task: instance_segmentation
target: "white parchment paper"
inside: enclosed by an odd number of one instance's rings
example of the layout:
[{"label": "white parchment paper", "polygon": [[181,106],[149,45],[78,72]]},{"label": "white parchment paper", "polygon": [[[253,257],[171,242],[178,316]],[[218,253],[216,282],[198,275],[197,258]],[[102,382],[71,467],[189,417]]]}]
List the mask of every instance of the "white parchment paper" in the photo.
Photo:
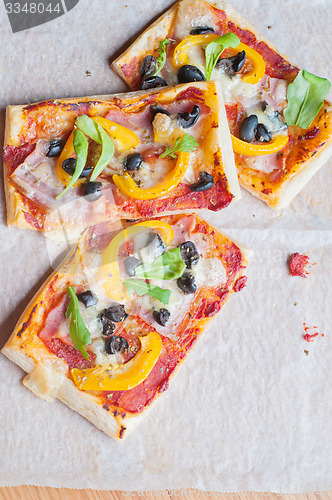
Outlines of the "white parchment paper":
[{"label": "white parchment paper", "polygon": [[[58,402],[47,403],[37,398],[21,384],[23,372],[0,354],[0,486],[25,484],[102,489],[151,490],[189,487],[220,491],[252,490],[286,492],[324,491],[332,488],[332,386],[331,381],[332,347],[331,318],[332,238],[331,165],[329,161],[287,209],[277,214],[245,192],[241,201],[218,214],[204,212],[206,219],[255,251],[248,269],[248,285],[241,293],[231,298],[146,419],[123,443],[116,443],[77,414]],[[0,88],[1,128],[3,132],[5,106],[50,98],[108,93],[127,89],[108,67],[109,61],[149,22],[172,3],[168,0],[80,0],[78,6],[56,21],[13,35],[2,3],[0,3]],[[332,13],[331,0],[234,0],[234,4],[255,27],[301,68],[332,79],[331,57],[332,45],[331,33]],[[51,271],[54,256],[62,249],[47,247],[42,235],[6,227],[4,195],[1,188],[0,251],[0,275],[2,296],[0,314],[0,345],[4,344],[29,300]],[[287,256],[294,251],[307,252],[313,265],[308,279],[290,277],[286,264]],[[303,322],[323,333],[311,343],[305,342]]]}]

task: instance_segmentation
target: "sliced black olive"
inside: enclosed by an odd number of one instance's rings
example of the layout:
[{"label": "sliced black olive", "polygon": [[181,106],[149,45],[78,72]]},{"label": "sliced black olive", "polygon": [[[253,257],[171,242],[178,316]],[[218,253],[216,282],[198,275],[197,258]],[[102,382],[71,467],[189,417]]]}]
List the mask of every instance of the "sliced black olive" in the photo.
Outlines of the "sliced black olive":
[{"label": "sliced black olive", "polygon": [[128,316],[124,308],[124,305],[120,304],[114,304],[106,309],[104,313],[106,317],[112,321],[116,322],[121,322],[125,320]]},{"label": "sliced black olive", "polygon": [[260,142],[268,142],[271,140],[272,136],[264,124],[260,123],[258,123],[256,130],[255,139]]},{"label": "sliced black olive", "polygon": [[192,294],[196,292],[197,288],[194,275],[192,273],[185,271],[181,277],[177,279],[177,285],[180,289],[182,291],[186,294]]},{"label": "sliced black olive", "polygon": [[[75,171],[77,160],[74,158],[69,158],[65,160],[64,161],[62,165],[63,170],[69,175],[73,175]],[[80,175],[80,178],[84,178],[88,177],[91,173],[93,169],[92,167],[85,167]]]},{"label": "sliced black olive", "polygon": [[88,290],[76,295],[78,299],[78,300],[82,302],[87,308],[93,306],[97,304],[98,300],[94,294],[89,290]]},{"label": "sliced black olive", "polygon": [[155,310],[153,312],[153,317],[154,319],[159,325],[164,326],[165,326],[168,321],[170,317],[170,312],[165,308],[161,308],[159,311]]},{"label": "sliced black olive", "polygon": [[161,237],[158,233],[152,231],[152,232],[149,233],[147,241],[145,247],[149,246],[150,245],[154,245],[154,247],[158,247],[161,253],[162,253],[166,250],[166,246],[163,241]]},{"label": "sliced black olive", "polygon": [[150,76],[143,78],[143,79],[141,83],[141,89],[144,90],[160,87],[166,86],[168,85],[166,81],[162,78],[158,76]]},{"label": "sliced black olive", "polygon": [[200,179],[195,183],[189,186],[189,187],[191,191],[200,192],[206,191],[212,188],[214,184],[214,180],[212,176],[208,173],[204,171],[199,173],[199,175]]},{"label": "sliced black olive", "polygon": [[62,139],[54,139],[56,140],[51,140],[49,144],[49,148],[47,153],[46,156],[49,157],[59,157],[64,147],[65,143]]},{"label": "sliced black olive", "polygon": [[99,182],[93,182],[89,181],[85,186],[84,191],[84,196],[86,200],[92,202],[97,200],[101,197],[102,193],[101,190],[102,184]]},{"label": "sliced black olive", "polygon": [[114,335],[105,341],[105,349],[107,354],[111,354],[122,353],[128,349],[128,341],[123,337]]},{"label": "sliced black olive", "polygon": [[147,55],[143,60],[140,69],[140,73],[142,77],[147,76],[153,75],[155,73],[156,69],[156,58],[151,55]]},{"label": "sliced black olive", "polygon": [[205,77],[201,71],[195,66],[191,65],[185,65],[181,67],[180,68],[177,74],[179,83],[183,83],[199,81],[205,81]]},{"label": "sliced black olive", "polygon": [[153,121],[155,117],[158,113],[168,115],[166,116],[170,116],[171,114],[170,112],[158,105],[153,105],[155,106],[151,106],[150,111],[151,111],[152,121]]},{"label": "sliced black olive", "polygon": [[135,271],[136,267],[137,267],[143,263],[140,260],[133,256],[128,256],[124,261],[124,266],[127,274],[131,277],[135,276]]},{"label": "sliced black olive", "polygon": [[199,117],[200,113],[200,109],[198,105],[194,105],[192,109],[192,111],[188,112],[178,113],[178,117],[177,121],[180,126],[185,129],[188,128],[192,127],[197,121]]},{"label": "sliced black olive", "polygon": [[215,32],[214,28],[207,26],[199,26],[201,27],[196,27],[191,30],[190,33],[192,35],[198,35],[208,33],[213,33]]},{"label": "sliced black olive", "polygon": [[268,105],[267,101],[262,101],[261,106],[263,112],[265,111]]},{"label": "sliced black olive", "polygon": [[225,58],[219,59],[216,65],[219,69],[220,68],[227,74],[231,77],[233,77],[235,73],[239,72],[243,67],[246,59],[246,52],[243,50],[234,56],[227,58]]},{"label": "sliced black olive", "polygon": [[139,170],[143,160],[141,155],[138,153],[131,153],[125,158],[124,163],[124,169],[130,171],[135,171]]},{"label": "sliced black olive", "polygon": [[244,141],[249,143],[253,141],[255,137],[256,129],[258,124],[258,120],[257,116],[253,114],[243,119],[240,125],[239,132],[239,138]]},{"label": "sliced black olive", "polygon": [[198,252],[193,242],[189,241],[184,242],[178,245],[178,248],[180,248],[181,256],[182,259],[186,265],[187,269],[191,269],[194,264],[195,266],[198,262],[200,257]]},{"label": "sliced black olive", "polygon": [[115,329],[115,325],[114,324],[105,314],[106,313],[102,313],[100,316],[100,320],[102,325],[102,333],[104,336],[108,336],[112,335]]}]

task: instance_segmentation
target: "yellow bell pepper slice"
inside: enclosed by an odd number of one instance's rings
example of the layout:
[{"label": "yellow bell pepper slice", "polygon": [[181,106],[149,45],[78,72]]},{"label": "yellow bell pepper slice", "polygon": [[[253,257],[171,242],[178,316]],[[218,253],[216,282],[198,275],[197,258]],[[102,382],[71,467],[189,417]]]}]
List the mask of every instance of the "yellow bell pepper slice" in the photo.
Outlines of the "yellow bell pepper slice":
[{"label": "yellow bell pepper slice", "polygon": [[102,282],[107,296],[113,300],[118,301],[129,299],[127,293],[121,282],[119,266],[117,259],[119,247],[123,240],[133,236],[150,228],[161,234],[162,238],[166,245],[170,244],[174,237],[174,228],[165,222],[156,220],[152,220],[142,222],[121,231],[114,237],[109,245],[104,251],[102,257],[102,265],[96,279]]},{"label": "yellow bell pepper slice", "polygon": [[140,140],[136,134],[131,130],[112,121],[102,117],[96,116],[98,117],[92,117],[92,120],[95,121],[105,129],[112,139],[118,141],[117,148],[120,152],[124,152],[135,148],[140,144]]},{"label": "yellow bell pepper slice", "polygon": [[289,139],[287,135],[283,135],[275,136],[269,143],[261,144],[254,144],[243,141],[236,137],[231,134],[232,143],[234,152],[244,155],[249,156],[256,156],[269,155],[277,152],[283,149],[288,142]]},{"label": "yellow bell pepper slice", "polygon": [[76,385],[80,390],[101,391],[119,391],[132,389],[138,385],[146,379],[158,361],[163,345],[160,337],[157,332],[152,332],[144,337],[140,337],[141,347],[137,354],[129,361],[122,365],[115,365],[97,366],[93,368],[83,370],[77,369],[72,369],[71,374]]},{"label": "yellow bell pepper slice", "polygon": [[[99,117],[92,117],[91,119],[103,127],[111,137],[113,139],[117,141],[117,149],[121,152],[127,151],[137,147],[140,141],[137,135],[131,130],[105,118],[97,116]],[[57,174],[64,185],[68,184],[71,178],[71,176],[63,170],[62,165],[65,159],[72,157],[75,153],[73,142],[73,131],[69,136],[65,145],[57,161]],[[75,184],[76,186],[85,181],[84,179],[80,179]]]},{"label": "yellow bell pepper slice", "polygon": [[[173,64],[176,69],[186,64],[190,64],[189,51],[191,47],[199,45],[206,45],[219,37],[219,35],[207,34],[209,35],[191,35],[183,39],[175,48],[173,55]],[[240,43],[236,48],[237,52],[245,51],[247,56],[251,61],[254,67],[250,71],[242,76],[242,82],[253,84],[259,82],[265,74],[265,64],[264,60],[260,54],[246,44]]]},{"label": "yellow bell pepper slice", "polygon": [[139,200],[150,200],[164,195],[168,193],[176,187],[180,183],[184,176],[189,163],[189,153],[179,152],[177,159],[176,167],[168,174],[163,182],[149,189],[144,189],[137,186],[137,185],[130,175],[126,172],[122,175],[113,175],[113,183],[119,188],[122,193],[131,198]]}]

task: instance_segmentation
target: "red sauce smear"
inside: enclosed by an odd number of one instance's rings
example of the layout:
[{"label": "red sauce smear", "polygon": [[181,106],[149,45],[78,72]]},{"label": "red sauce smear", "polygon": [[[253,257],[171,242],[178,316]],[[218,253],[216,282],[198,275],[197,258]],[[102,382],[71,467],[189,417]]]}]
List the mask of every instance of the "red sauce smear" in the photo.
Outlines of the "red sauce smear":
[{"label": "red sauce smear", "polygon": [[306,278],[309,273],[305,270],[305,266],[309,263],[309,257],[305,255],[302,255],[296,252],[296,253],[291,254],[289,262],[289,266],[290,272],[292,276],[299,276],[305,278]]},{"label": "red sauce smear", "polygon": [[[311,329],[312,328],[317,330],[317,327],[315,326],[311,327],[307,326],[305,322],[303,323],[304,331],[307,333],[302,337],[308,342],[313,342],[313,339],[321,334],[317,331],[312,334],[308,333]],[[323,337],[325,336],[323,332],[321,335]]]},{"label": "red sauce smear", "polygon": [[314,128],[308,131],[302,136],[300,138],[303,140],[309,140],[314,138],[319,134],[320,130],[319,128],[315,126]]},{"label": "red sauce smear", "polygon": [[246,286],[247,280],[248,279],[247,276],[241,276],[235,283],[233,289],[234,292],[239,292]]}]

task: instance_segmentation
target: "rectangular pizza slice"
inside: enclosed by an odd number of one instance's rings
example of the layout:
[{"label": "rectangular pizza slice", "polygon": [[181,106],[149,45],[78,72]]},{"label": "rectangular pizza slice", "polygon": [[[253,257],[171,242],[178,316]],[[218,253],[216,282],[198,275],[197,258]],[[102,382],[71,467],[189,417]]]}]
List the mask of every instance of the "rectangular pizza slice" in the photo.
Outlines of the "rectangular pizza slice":
[{"label": "rectangular pizza slice", "polygon": [[48,401],[58,399],[85,417],[111,437],[121,439],[142,419],[153,401],[168,388],[169,380],[231,293],[240,291],[245,285],[247,278],[244,274],[250,251],[231,240],[194,214],[181,214],[131,223],[111,222],[87,228],[80,242],[57,271],[53,273],[24,312],[2,353],[28,373],[23,380],[24,384],[38,396]]},{"label": "rectangular pizza slice", "polygon": [[240,195],[230,137],[223,100],[218,84],[211,82],[197,82],[171,88],[153,89],[133,93],[47,101],[34,104],[7,107],[7,114],[4,153],[5,182],[7,201],[8,223],[23,228],[36,229],[55,239],[62,236],[64,230],[73,239],[84,228],[106,220],[125,218],[143,218],[204,208],[216,211],[226,207]]},{"label": "rectangular pizza slice", "polygon": [[222,87],[240,184],[254,195],[264,201],[273,209],[281,209],[288,205],[314,174],[332,154],[332,107],[325,98],[330,88],[330,82],[298,68],[290,63],[287,58],[279,53],[271,43],[264,38],[225,0],[181,0],[153,24],[119,57],[113,62],[112,67],[133,89],[195,81],[216,80]]}]

